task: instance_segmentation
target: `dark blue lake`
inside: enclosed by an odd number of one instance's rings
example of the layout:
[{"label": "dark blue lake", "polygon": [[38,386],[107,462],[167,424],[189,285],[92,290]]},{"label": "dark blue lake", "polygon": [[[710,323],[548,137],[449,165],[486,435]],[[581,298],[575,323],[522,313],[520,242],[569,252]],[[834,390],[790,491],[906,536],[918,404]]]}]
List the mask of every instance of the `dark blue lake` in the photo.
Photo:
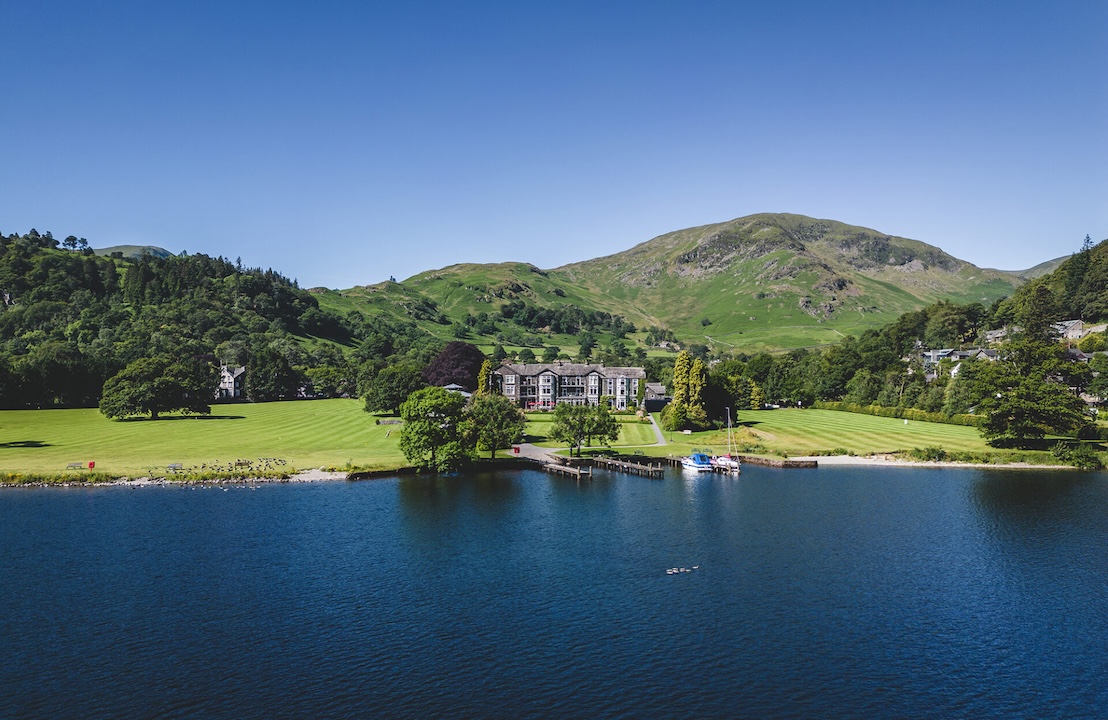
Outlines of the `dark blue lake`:
[{"label": "dark blue lake", "polygon": [[[0,492],[0,718],[604,717],[609,718],[1076,718],[1108,715],[1108,477],[1101,474],[864,468],[782,471],[750,467],[738,478],[646,479],[598,472],[591,485],[528,471],[468,476],[233,488],[8,489]],[[668,576],[672,566],[700,569]]]}]

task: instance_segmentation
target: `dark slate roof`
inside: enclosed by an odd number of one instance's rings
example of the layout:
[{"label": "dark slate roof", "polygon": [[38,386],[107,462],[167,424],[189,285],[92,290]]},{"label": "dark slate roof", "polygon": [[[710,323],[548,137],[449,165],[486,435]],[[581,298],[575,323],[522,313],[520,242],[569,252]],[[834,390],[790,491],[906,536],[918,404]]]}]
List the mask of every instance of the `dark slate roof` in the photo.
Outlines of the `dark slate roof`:
[{"label": "dark slate roof", "polygon": [[644,368],[628,367],[608,367],[598,364],[568,363],[541,363],[529,364],[505,363],[493,371],[499,375],[510,374],[525,376],[536,376],[546,372],[551,372],[561,377],[572,376],[585,376],[595,373],[605,378],[619,378],[623,377],[645,379],[646,375]]}]

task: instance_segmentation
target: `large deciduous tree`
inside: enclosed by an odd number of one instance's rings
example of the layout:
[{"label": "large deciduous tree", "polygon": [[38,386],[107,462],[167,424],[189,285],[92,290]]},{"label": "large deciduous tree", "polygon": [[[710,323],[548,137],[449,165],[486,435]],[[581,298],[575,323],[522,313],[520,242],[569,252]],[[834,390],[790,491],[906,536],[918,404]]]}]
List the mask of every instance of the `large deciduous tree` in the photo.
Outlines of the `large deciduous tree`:
[{"label": "large deciduous tree", "polygon": [[464,412],[466,400],[462,395],[445,390],[439,387],[429,387],[413,392],[400,407],[400,414],[404,423],[398,445],[409,462],[421,468],[442,472],[453,472],[469,462],[472,448],[471,434],[467,425]]},{"label": "large deciduous tree", "polygon": [[177,359],[163,355],[135,360],[105,383],[99,409],[106,416],[114,419],[146,414],[157,420],[160,413],[175,411],[199,414],[210,414],[210,404],[215,395],[218,384],[218,370],[212,365],[200,359]]},{"label": "large deciduous tree", "polygon": [[365,408],[367,412],[389,412],[396,414],[404,401],[414,392],[425,386],[419,364],[413,361],[402,361],[381,369],[367,385],[365,397]]},{"label": "large deciduous tree", "polygon": [[572,405],[567,403],[556,405],[549,433],[552,440],[564,443],[570,448],[571,456],[575,448],[580,455],[580,448],[586,436],[589,422],[589,408],[585,406]]},{"label": "large deciduous tree", "polygon": [[475,390],[480,369],[486,358],[476,346],[458,341],[452,341],[439,353],[423,371],[423,376],[428,385],[441,386],[457,384],[470,391]]},{"label": "large deciduous tree", "polygon": [[585,436],[586,444],[591,445],[594,438],[607,444],[618,440],[620,429],[619,422],[612,413],[610,407],[610,397],[605,396],[600,398],[598,406],[589,406],[585,422]]},{"label": "large deciduous tree", "polygon": [[476,441],[477,449],[488,450],[491,458],[495,457],[495,450],[508,447],[522,436],[526,421],[523,413],[516,404],[502,395],[486,393],[475,397],[467,412]]},{"label": "large deciduous tree", "polygon": [[305,382],[304,376],[293,364],[294,359],[281,348],[268,345],[259,348],[252,354],[247,365],[246,382],[246,391],[249,398],[254,401],[268,401],[293,399],[297,397],[300,388]]}]

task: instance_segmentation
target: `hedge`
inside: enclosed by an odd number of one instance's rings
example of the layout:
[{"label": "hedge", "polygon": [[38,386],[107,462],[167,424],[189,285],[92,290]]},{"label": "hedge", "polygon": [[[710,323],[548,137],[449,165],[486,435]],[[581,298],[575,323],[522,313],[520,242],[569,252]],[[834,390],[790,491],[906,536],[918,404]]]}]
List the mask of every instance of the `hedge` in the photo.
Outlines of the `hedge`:
[{"label": "hedge", "polygon": [[872,405],[860,405],[855,403],[815,401],[811,407],[818,409],[834,410],[883,417],[896,418],[974,427],[979,427],[985,418],[980,416],[964,414],[954,415],[947,415],[925,411],[913,408],[892,407]]}]

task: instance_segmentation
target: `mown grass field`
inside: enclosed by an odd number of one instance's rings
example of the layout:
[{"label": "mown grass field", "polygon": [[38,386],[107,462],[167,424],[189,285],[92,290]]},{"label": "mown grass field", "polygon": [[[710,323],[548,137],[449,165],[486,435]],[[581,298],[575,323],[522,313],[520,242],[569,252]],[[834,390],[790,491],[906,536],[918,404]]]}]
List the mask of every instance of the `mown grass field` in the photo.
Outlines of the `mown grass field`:
[{"label": "mown grass field", "polygon": [[[640,422],[635,416],[623,416],[617,415],[616,417],[620,424],[620,435],[618,440],[612,443],[611,447],[633,447],[657,442],[651,424]],[[529,413],[527,416],[526,441],[545,448],[561,447],[565,444],[549,440],[549,429],[553,419],[553,415],[549,413]],[[595,440],[592,447],[605,447]]]},{"label": "mown grass field", "polygon": [[[976,428],[961,426],[905,420],[826,410],[804,409],[784,409],[763,411],[742,411],[737,414],[733,435],[734,442],[755,454],[799,456],[844,449],[855,456],[906,451],[916,448],[938,447],[950,452],[1006,453],[987,445]],[[727,447],[726,431],[711,431],[685,435],[681,433],[663,433],[671,445],[642,448],[650,455],[685,454],[692,448],[708,448],[713,452],[725,452]]]},{"label": "mown grass field", "polygon": [[393,468],[406,464],[397,447],[398,426],[375,425],[376,417],[364,412],[361,400],[328,400],[225,405],[213,406],[212,417],[167,417],[161,420],[111,421],[93,409],[0,411],[0,472],[64,473],[68,463],[95,461],[96,470],[119,475],[164,474],[169,463],[179,463],[184,466],[225,465],[238,459],[281,458],[289,468],[340,467],[348,463],[361,468]]},{"label": "mown grass field", "polygon": [[[238,459],[257,461],[261,458],[282,458],[287,469],[351,466],[366,469],[394,469],[407,464],[398,447],[400,425],[376,425],[377,416],[364,413],[361,400],[324,400],[214,406],[211,418],[169,416],[161,421],[110,421],[93,409],[0,411],[0,472],[62,474],[70,462],[96,462],[96,470],[116,475],[164,475],[172,462],[196,470],[228,465]],[[800,456],[842,449],[856,455],[890,453],[937,446],[949,452],[987,453],[1002,460],[1006,452],[988,447],[975,428],[878,417],[826,410],[787,410],[738,412],[733,438],[740,451],[764,455]],[[613,447],[642,449],[648,456],[683,455],[696,448],[718,453],[727,450],[727,432],[665,433],[669,445],[656,445],[652,426],[621,415],[621,435]],[[552,414],[537,413],[528,415],[527,440],[543,447],[559,447],[547,438]],[[1041,453],[1043,462],[1050,462],[1049,453]]]}]

